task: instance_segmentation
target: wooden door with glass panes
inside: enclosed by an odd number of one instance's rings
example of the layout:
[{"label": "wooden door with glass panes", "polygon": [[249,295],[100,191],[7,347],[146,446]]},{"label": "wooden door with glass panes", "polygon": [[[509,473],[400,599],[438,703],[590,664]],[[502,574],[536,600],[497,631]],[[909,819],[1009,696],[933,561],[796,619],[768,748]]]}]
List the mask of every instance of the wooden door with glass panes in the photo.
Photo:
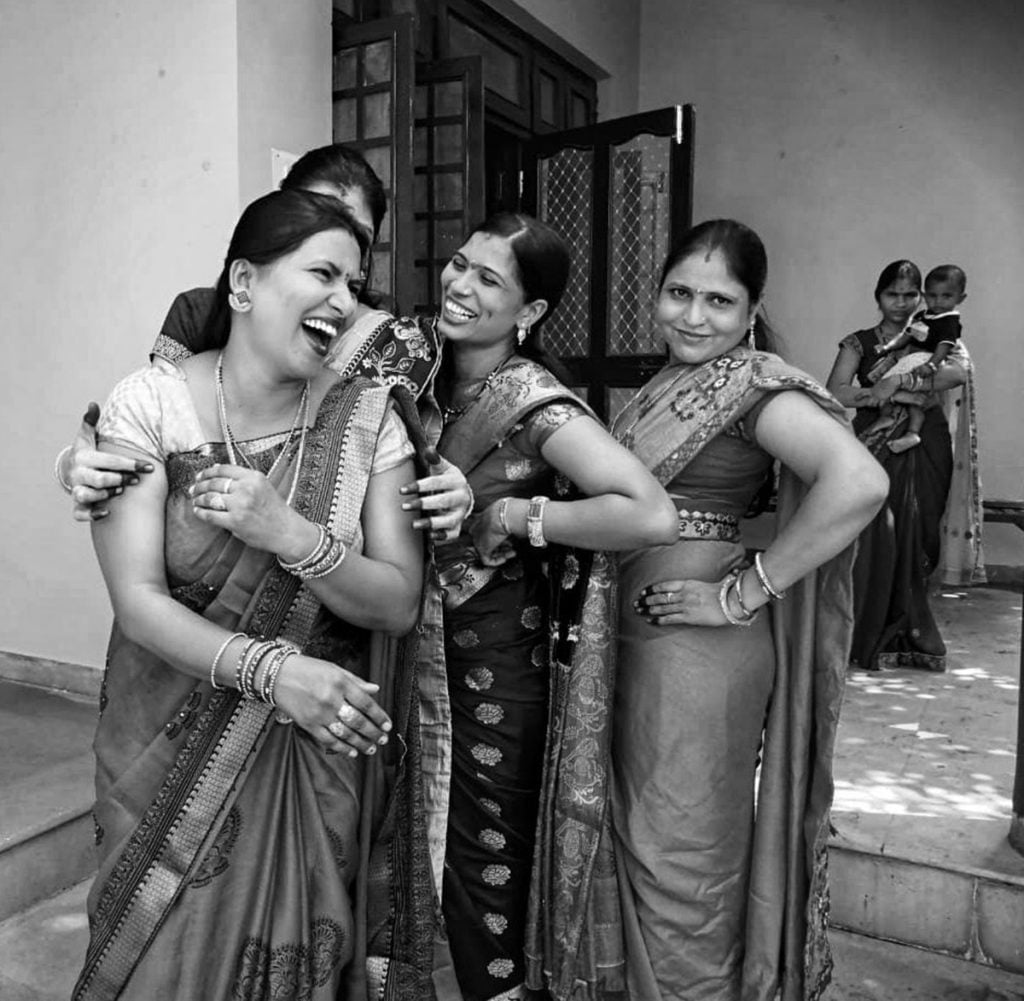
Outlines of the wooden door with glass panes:
[{"label": "wooden door with glass panes", "polygon": [[464,240],[471,227],[482,220],[484,209],[483,165],[484,161],[483,69],[479,56],[434,62],[417,68],[414,112],[413,159],[413,216],[414,220],[413,267],[415,278],[415,312],[435,311],[440,308],[439,284],[440,272]]},{"label": "wooden door with glass panes", "polygon": [[388,210],[372,253],[371,288],[385,296],[386,306],[409,309],[414,299],[414,277],[412,267],[412,216],[408,208],[412,200],[412,126],[414,54],[414,25],[412,15],[401,16],[335,28],[333,60],[333,140],[358,150],[379,176],[387,193]]},{"label": "wooden door with glass panes", "polygon": [[585,391],[589,403],[606,419],[612,420],[634,391],[665,363],[665,351],[653,333],[652,313],[661,266],[670,248],[691,224],[694,124],[692,105],[662,109],[577,129],[535,137],[524,148],[523,208],[548,222],[565,237],[572,251],[571,280],[558,310],[545,325],[545,346],[567,365],[576,388]]}]

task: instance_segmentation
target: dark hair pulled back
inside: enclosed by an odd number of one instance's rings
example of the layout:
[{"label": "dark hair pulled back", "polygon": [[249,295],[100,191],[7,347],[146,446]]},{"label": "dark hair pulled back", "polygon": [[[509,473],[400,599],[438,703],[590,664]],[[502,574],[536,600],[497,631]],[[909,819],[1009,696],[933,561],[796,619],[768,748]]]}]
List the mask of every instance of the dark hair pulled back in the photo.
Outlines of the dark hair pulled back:
[{"label": "dark hair pulled back", "polygon": [[225,258],[224,267],[216,284],[214,307],[204,328],[203,341],[215,348],[224,347],[230,330],[229,283],[229,269],[233,261],[243,259],[257,266],[270,264],[291,253],[317,233],[335,229],[346,231],[357,241],[361,255],[365,254],[368,244],[365,232],[355,221],[347,208],[336,198],[303,190],[278,190],[258,198],[244,210],[235,227]]},{"label": "dark hair pulled back", "polygon": [[[744,224],[733,219],[711,219],[691,227],[669,253],[662,268],[658,288],[662,287],[670,271],[685,258],[702,251],[709,254],[717,250],[724,256],[729,275],[744,287],[752,304],[759,302],[763,296],[767,275],[767,255],[762,241],[756,232]],[[759,350],[776,351],[777,338],[764,314],[763,307],[759,307],[754,318],[754,346]]]},{"label": "dark hair pulled back", "polygon": [[916,264],[906,259],[900,259],[890,263],[883,268],[877,280],[874,292],[874,297],[877,304],[883,291],[901,279],[909,280],[916,288],[920,292],[922,285],[921,273]]},{"label": "dark hair pulled back", "polygon": [[468,236],[478,233],[502,237],[508,241],[515,261],[517,277],[527,303],[540,299],[547,301],[547,309],[541,318],[533,324],[525,341],[517,349],[520,354],[548,368],[563,382],[568,376],[564,368],[542,345],[539,333],[540,327],[552,314],[560,302],[567,286],[571,263],[569,248],[559,233],[546,223],[524,213],[508,212],[496,212],[476,226]]}]

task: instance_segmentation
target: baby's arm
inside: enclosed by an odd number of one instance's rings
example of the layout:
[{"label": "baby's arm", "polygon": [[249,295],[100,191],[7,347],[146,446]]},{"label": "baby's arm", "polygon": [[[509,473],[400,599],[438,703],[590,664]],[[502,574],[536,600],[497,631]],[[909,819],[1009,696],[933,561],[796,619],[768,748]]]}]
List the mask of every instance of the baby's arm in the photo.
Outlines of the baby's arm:
[{"label": "baby's arm", "polygon": [[939,343],[928,361],[914,370],[917,373],[926,375],[935,373],[942,365],[948,356],[953,346],[952,342],[944,342]]}]

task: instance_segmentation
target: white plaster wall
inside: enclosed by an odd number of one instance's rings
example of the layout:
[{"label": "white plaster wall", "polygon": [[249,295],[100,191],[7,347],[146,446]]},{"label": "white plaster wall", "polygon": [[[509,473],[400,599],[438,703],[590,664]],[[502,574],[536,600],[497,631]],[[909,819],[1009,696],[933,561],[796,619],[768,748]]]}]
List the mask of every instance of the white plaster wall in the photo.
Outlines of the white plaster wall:
[{"label": "white plaster wall", "polygon": [[586,55],[610,74],[609,78],[598,83],[598,116],[601,121],[638,112],[637,93],[640,52],[639,45],[641,4],[635,0],[516,0],[519,6]]},{"label": "white plaster wall", "polygon": [[[1024,357],[1018,337],[1024,311],[1024,130],[1020,129],[1024,68],[1018,45],[1024,34],[1024,6],[1015,0],[903,0],[661,0],[643,0],[639,102],[641,109],[683,100],[697,106],[695,219],[733,215],[759,230],[770,252],[768,306],[792,361],[825,378],[842,335],[876,321],[872,290],[880,268],[895,258],[910,257],[925,270],[938,263],[957,262],[968,272],[969,297],[963,307],[965,335],[978,369],[983,482],[988,496],[1024,497],[1024,452],[1020,445]],[[989,562],[1024,564],[1022,533],[1009,526],[986,526]]]},{"label": "white plaster wall", "polygon": [[[89,4],[39,0],[3,6],[0,17],[0,291],[4,364],[0,366],[0,419],[5,430],[3,449],[3,544],[0,548],[0,650],[94,665],[101,663],[111,616],[86,526],[70,521],[68,502],[52,480],[53,457],[71,435],[88,400],[101,400],[115,380],[143,362],[174,293],[214,279],[241,202],[270,189],[270,146],[298,151],[330,140],[329,0],[175,0],[90,0]],[[292,18],[286,31],[276,8],[287,7]]]},{"label": "white plaster wall", "polygon": [[331,141],[331,69],[332,65],[331,0],[239,0],[238,38],[239,56],[238,96],[240,192],[243,205],[273,188],[270,150],[274,148],[297,154]]}]

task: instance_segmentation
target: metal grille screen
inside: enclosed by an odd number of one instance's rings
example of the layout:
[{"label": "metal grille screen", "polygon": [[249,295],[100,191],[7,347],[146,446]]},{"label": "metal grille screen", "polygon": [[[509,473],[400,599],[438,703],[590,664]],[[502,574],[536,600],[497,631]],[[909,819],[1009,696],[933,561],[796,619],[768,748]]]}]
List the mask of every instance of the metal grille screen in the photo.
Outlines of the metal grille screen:
[{"label": "metal grille screen", "polygon": [[642,135],[612,150],[609,309],[610,325],[608,355],[655,354],[662,346],[654,336],[651,320],[660,268],[668,252],[670,194],[669,189],[669,149],[664,138]]},{"label": "metal grille screen", "polygon": [[593,192],[593,151],[565,149],[540,164],[539,184],[540,216],[562,235],[569,245],[572,261],[569,282],[561,304],[543,329],[546,348],[554,355],[562,357],[585,357],[589,354],[591,255],[592,238],[591,223]]}]

